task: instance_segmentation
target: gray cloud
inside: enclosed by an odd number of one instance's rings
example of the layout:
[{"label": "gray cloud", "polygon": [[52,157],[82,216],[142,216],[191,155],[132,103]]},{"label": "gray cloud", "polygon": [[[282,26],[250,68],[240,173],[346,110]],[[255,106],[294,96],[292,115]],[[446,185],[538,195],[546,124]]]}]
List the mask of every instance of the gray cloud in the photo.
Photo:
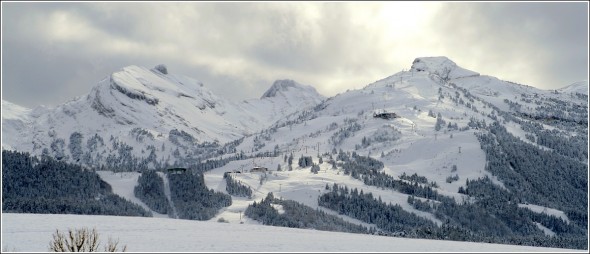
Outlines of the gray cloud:
[{"label": "gray cloud", "polygon": [[100,80],[112,72],[131,64],[149,67],[162,63],[168,66],[171,73],[186,75],[200,80],[215,93],[236,100],[259,97],[275,79],[289,78],[314,86],[322,93],[329,96],[350,89],[359,88],[410,66],[413,59],[420,56],[446,55],[463,67],[500,78],[543,88],[557,88],[588,77],[588,16],[586,3],[389,3],[334,2],[202,3],[193,2],[173,3],[104,3],[3,3],[2,46],[3,52],[2,79],[3,99],[31,107],[41,104],[56,105],[86,93]]},{"label": "gray cloud", "polygon": [[545,89],[559,88],[588,77],[588,20],[587,3],[453,3],[446,6],[444,10],[439,12],[436,18],[439,22],[434,23],[433,32],[438,34],[434,37],[441,38],[441,47],[451,54],[451,58],[466,67],[501,78]]}]

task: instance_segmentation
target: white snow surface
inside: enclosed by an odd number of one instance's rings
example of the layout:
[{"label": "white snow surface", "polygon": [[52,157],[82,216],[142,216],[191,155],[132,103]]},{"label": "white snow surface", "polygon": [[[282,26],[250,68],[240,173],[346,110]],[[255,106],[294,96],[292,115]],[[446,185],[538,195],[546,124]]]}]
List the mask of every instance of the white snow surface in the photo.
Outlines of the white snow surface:
[{"label": "white snow surface", "polygon": [[581,81],[573,83],[567,86],[557,90],[560,92],[565,93],[577,93],[584,94],[588,95],[589,89],[589,85],[587,80],[583,80],[585,81]]},{"label": "white snow surface", "polygon": [[120,246],[126,246],[128,252],[483,252],[587,252],[579,250],[481,243],[401,238],[300,229],[256,225],[194,221],[163,218],[112,216],[64,215],[48,214],[24,214],[2,213],[2,250],[13,252],[47,252],[49,244],[56,229],[63,231],[85,227],[97,230],[102,244],[110,238],[119,241]]},{"label": "white snow surface", "polygon": [[8,101],[2,100],[2,116],[3,120],[8,119],[16,119],[24,121],[28,120],[28,115],[31,111],[32,110],[15,104]]},{"label": "white snow surface", "polygon": [[472,71],[459,67],[456,63],[444,56],[437,57],[420,57],[415,59],[410,70],[419,72],[423,71],[428,72],[433,74],[446,75],[448,74],[449,78],[453,79],[465,77],[479,76],[479,73]]}]

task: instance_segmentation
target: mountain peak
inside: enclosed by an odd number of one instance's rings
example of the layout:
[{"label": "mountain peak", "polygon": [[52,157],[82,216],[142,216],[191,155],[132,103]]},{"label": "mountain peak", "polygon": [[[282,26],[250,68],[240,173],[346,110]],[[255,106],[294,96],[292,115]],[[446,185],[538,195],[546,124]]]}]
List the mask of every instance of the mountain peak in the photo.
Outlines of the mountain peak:
[{"label": "mountain peak", "polygon": [[439,56],[437,57],[419,57],[417,58],[413,61],[411,69],[413,69],[417,71],[428,71],[432,70],[448,68],[452,69],[457,67],[457,64],[448,58],[444,56]]},{"label": "mountain peak", "polygon": [[466,77],[479,76],[480,74],[476,72],[465,69],[457,65],[455,62],[444,56],[440,56],[436,57],[419,57],[414,60],[412,64],[411,70],[418,72],[426,72],[439,75],[444,75],[451,79]]},{"label": "mountain peak", "polygon": [[277,96],[278,93],[285,92],[291,89],[303,90],[317,94],[317,91],[312,87],[300,84],[293,80],[289,79],[285,79],[281,80],[276,80],[270,88],[262,95],[261,99],[266,98],[273,97]]}]

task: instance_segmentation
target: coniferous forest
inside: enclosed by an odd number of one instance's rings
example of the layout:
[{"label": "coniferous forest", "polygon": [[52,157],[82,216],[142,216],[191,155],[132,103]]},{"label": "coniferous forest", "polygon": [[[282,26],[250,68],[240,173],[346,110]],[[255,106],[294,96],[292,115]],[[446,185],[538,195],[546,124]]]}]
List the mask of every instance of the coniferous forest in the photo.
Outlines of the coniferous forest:
[{"label": "coniferous forest", "polygon": [[101,180],[96,173],[68,163],[57,161],[52,158],[44,156],[39,159],[31,156],[27,153],[15,152],[2,150],[2,206],[3,212],[33,213],[74,214],[107,215],[136,216],[151,216],[151,213],[145,210],[140,206],[132,203],[114,194],[109,184]]},{"label": "coniferous forest", "polygon": [[223,193],[213,191],[207,188],[202,174],[182,173],[184,174],[171,174],[167,174],[170,184],[171,199],[176,209],[177,215],[180,219],[203,220],[207,220],[213,218],[221,208],[229,206],[232,203],[231,196]]},{"label": "coniferous forest", "polygon": [[[284,200],[275,198],[273,194],[269,193],[266,197],[259,202],[255,202],[247,207],[244,215],[261,222],[265,225],[280,226],[284,227],[316,229],[326,231],[335,231],[357,233],[367,233],[370,231],[366,227],[347,222],[336,216],[328,214],[320,210],[316,210],[297,202],[290,200]],[[282,211],[280,212],[272,205],[281,207]]]},{"label": "coniferous forest", "polygon": [[148,170],[143,172],[138,179],[138,185],[135,186],[134,191],[134,195],[145,203],[151,209],[159,213],[165,214],[169,214],[172,210],[168,201],[165,195],[165,189],[164,182],[160,176],[154,170]]}]

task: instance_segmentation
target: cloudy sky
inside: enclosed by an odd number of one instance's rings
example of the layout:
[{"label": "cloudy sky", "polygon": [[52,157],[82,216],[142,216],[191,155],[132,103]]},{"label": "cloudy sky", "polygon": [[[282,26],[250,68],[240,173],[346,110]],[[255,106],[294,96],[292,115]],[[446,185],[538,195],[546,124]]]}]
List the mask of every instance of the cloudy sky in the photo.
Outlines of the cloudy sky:
[{"label": "cloudy sky", "polygon": [[40,105],[54,106],[88,93],[97,82],[111,73],[129,65],[152,67],[158,64],[166,64],[170,73],[196,78],[217,95],[238,100],[260,97],[274,80],[288,78],[314,87],[327,97],[351,89],[356,89],[410,67],[413,60],[421,56],[446,56],[462,67],[499,78],[544,89],[560,88],[574,82],[588,79],[588,2],[554,3],[488,3],[348,2],[236,2],[200,3],[196,2],[92,3],[2,3],[2,99],[28,107]]}]

